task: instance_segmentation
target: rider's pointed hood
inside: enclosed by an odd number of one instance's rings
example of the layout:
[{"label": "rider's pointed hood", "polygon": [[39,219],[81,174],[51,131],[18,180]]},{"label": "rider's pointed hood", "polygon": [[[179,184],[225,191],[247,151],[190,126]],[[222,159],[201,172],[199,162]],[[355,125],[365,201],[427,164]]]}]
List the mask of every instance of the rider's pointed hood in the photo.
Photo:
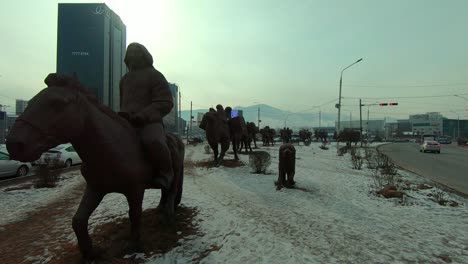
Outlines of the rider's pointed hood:
[{"label": "rider's pointed hood", "polygon": [[128,45],[124,61],[127,66],[130,70],[135,69],[144,68],[152,66],[153,62],[153,59],[151,55],[146,48],[142,45],[138,43],[132,43]]}]

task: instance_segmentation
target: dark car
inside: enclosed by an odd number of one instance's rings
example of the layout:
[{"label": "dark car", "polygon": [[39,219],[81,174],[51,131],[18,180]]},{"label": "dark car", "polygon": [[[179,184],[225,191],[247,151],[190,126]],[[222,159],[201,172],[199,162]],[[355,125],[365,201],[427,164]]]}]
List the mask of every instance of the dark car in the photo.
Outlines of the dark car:
[{"label": "dark car", "polygon": [[436,141],[440,143],[441,144],[451,144],[452,142],[449,138],[443,137],[439,137]]}]

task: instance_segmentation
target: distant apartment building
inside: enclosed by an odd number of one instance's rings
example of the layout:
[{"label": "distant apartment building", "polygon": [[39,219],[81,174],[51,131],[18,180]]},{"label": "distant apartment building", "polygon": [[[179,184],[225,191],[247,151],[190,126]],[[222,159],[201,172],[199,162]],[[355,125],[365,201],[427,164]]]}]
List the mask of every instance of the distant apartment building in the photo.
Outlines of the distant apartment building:
[{"label": "distant apartment building", "polygon": [[405,119],[401,120],[397,120],[397,131],[400,133],[405,133],[412,132],[412,125],[409,119]]},{"label": "distant apartment building", "polygon": [[112,11],[106,4],[100,3],[59,3],[58,8],[57,56],[57,73],[64,74],[71,76],[75,73],[82,84],[88,88],[98,99],[99,101],[113,109],[114,111],[118,111],[120,106],[120,96],[119,83],[121,78],[127,71],[124,61],[126,46],[126,27],[117,14]]},{"label": "distant apartment building", "polygon": [[409,115],[409,121],[412,126],[412,132],[416,135],[430,134],[439,135],[443,135],[443,117],[440,113],[436,112],[428,112],[430,113],[423,114]]},{"label": "distant apartment building", "polygon": [[28,101],[24,100],[17,99],[16,102],[16,115],[21,115],[25,110],[28,104]]},{"label": "distant apartment building", "polygon": [[441,122],[443,123],[442,127],[443,135],[448,136],[449,136],[455,139],[459,137],[464,138],[468,138],[468,120],[449,119],[445,119]]},{"label": "distant apartment building", "polygon": [[164,117],[163,122],[164,120],[165,127],[167,131],[172,132],[178,132],[179,118],[179,110],[178,112],[179,106],[179,95],[178,97],[179,92],[179,88],[176,84],[172,83],[169,83],[169,86],[173,100],[174,105],[170,113]]}]

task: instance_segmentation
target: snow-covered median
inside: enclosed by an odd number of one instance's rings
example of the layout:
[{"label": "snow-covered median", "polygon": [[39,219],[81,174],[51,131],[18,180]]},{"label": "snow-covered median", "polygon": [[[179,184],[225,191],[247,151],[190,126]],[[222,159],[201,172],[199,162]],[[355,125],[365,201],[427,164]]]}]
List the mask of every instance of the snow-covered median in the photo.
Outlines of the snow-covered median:
[{"label": "snow-covered median", "polygon": [[[199,228],[199,234],[181,239],[181,245],[164,254],[145,256],[146,263],[345,263],[443,263],[450,260],[454,263],[465,263],[468,258],[468,211],[466,199],[450,194],[445,195],[458,203],[458,207],[442,206],[432,201],[426,194],[435,190],[405,190],[411,197],[400,199],[387,199],[375,196],[371,172],[364,165],[362,170],[353,170],[349,155],[337,156],[333,145],[329,150],[321,150],[317,142],[309,146],[296,146],[296,189],[283,189],[277,192],[273,183],[277,179],[278,153],[279,146],[260,148],[271,153],[272,161],[268,175],[252,174],[250,167],[217,167],[213,168],[186,166],[182,205],[197,209],[198,213],[193,221]],[[0,225],[21,217],[38,203],[47,203],[48,199],[57,198],[69,186],[80,183],[79,177],[71,177],[56,190],[26,190],[0,193],[2,212],[10,212],[2,215]],[[90,219],[90,230],[94,231],[100,225],[128,215],[128,208],[125,197],[119,194],[111,194],[106,196]],[[211,155],[205,153],[203,144],[186,147],[186,159],[190,164],[211,159]],[[143,209],[156,207],[159,200],[160,190],[146,190]],[[417,184],[432,184],[410,173],[399,171],[403,180]],[[248,165],[248,155],[240,155],[242,161]],[[233,155],[227,154],[226,159],[233,159]]]}]

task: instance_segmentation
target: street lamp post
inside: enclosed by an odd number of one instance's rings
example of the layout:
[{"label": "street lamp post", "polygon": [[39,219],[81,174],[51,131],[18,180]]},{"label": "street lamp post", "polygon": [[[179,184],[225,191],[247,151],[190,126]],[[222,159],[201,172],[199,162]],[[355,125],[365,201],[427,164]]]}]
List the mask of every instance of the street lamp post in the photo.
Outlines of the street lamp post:
[{"label": "street lamp post", "polygon": [[[341,106],[341,98],[342,84],[342,80],[343,72],[355,64],[360,62],[364,58],[360,58],[360,59],[346,67],[341,71],[339,87],[339,100],[337,105],[336,106],[338,109],[338,118],[337,131],[337,135],[339,135],[340,129],[340,124]],[[339,146],[339,140],[337,140],[337,149]]]},{"label": "street lamp post", "polygon": [[457,134],[457,139],[461,138],[460,137],[460,115],[456,112],[452,110],[450,111],[456,114],[457,114],[458,119],[457,130],[458,131]]}]

